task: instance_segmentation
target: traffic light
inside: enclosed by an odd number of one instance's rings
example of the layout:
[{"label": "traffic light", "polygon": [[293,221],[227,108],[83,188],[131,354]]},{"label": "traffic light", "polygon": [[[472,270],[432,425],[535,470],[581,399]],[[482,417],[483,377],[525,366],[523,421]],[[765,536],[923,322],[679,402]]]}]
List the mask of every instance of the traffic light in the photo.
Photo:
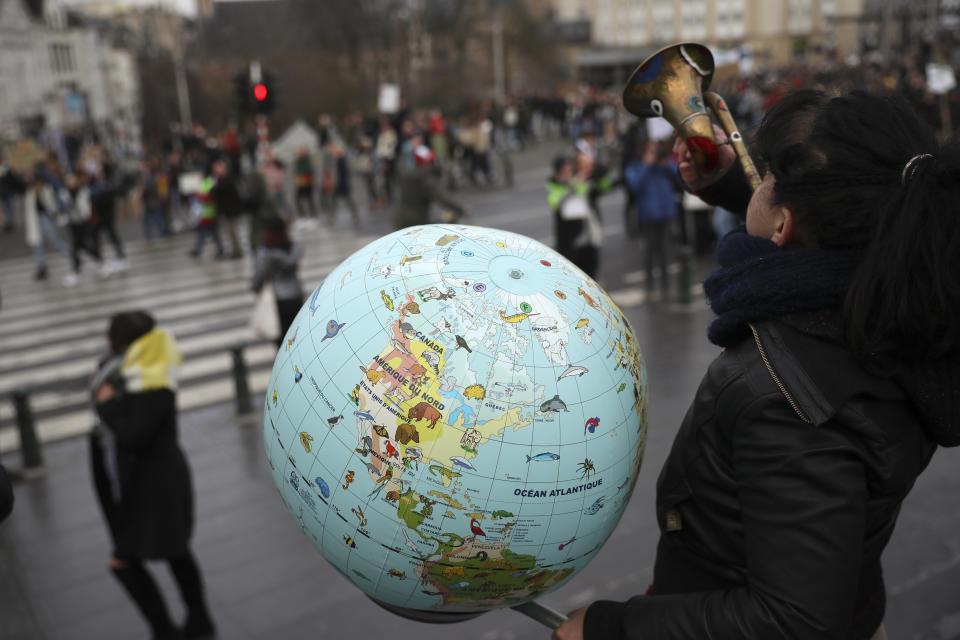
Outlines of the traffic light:
[{"label": "traffic light", "polygon": [[232,79],[234,84],[238,111],[242,114],[248,114],[265,115],[270,113],[274,110],[276,102],[276,88],[273,74],[260,67],[259,63],[254,62],[250,64],[249,68],[244,68],[235,73]]},{"label": "traffic light", "polygon": [[274,110],[276,101],[276,86],[272,73],[266,70],[261,70],[259,82],[252,82],[251,94],[253,99],[253,109],[256,114],[269,114]]}]

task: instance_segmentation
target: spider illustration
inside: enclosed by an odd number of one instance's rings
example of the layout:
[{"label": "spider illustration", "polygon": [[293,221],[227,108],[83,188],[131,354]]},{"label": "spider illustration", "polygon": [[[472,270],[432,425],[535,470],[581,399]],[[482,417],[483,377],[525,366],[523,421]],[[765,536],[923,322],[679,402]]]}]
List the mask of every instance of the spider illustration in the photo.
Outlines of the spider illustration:
[{"label": "spider illustration", "polygon": [[589,459],[585,459],[583,463],[578,464],[578,470],[581,471],[581,479],[585,478],[589,479],[591,473],[595,473],[595,468],[593,462]]}]

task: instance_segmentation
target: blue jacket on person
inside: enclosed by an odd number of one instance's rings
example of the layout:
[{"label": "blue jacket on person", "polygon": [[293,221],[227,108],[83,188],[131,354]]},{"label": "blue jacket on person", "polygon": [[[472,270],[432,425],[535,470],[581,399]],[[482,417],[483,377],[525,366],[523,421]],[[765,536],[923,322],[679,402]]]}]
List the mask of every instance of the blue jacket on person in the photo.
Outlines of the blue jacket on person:
[{"label": "blue jacket on person", "polygon": [[624,170],[624,181],[634,195],[636,204],[636,220],[642,224],[651,224],[672,218],[677,214],[676,191],[676,165],[671,159],[664,165],[647,165],[639,158],[630,162]]}]

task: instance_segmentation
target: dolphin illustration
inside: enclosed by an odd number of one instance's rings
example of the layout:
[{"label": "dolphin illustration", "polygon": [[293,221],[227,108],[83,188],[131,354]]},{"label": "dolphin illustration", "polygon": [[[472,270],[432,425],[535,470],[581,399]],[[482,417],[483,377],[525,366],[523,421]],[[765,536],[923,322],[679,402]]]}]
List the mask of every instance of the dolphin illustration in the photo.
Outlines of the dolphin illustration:
[{"label": "dolphin illustration", "polygon": [[566,370],[562,372],[560,376],[557,379],[558,381],[566,377],[575,376],[579,377],[588,372],[587,368],[580,366],[576,366],[570,365]]},{"label": "dolphin illustration", "polygon": [[553,398],[542,403],[540,407],[540,412],[549,412],[568,411],[566,404],[560,399],[559,395],[555,395]]}]

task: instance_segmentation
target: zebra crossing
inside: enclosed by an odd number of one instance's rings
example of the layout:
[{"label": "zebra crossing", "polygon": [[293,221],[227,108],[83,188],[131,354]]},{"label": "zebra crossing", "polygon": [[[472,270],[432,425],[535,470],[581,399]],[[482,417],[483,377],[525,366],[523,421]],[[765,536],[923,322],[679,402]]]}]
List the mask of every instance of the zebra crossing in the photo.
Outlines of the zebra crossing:
[{"label": "zebra crossing", "polygon": [[[275,353],[274,345],[256,341],[248,323],[255,299],[250,287],[253,265],[249,255],[240,261],[194,261],[186,255],[195,238],[188,233],[147,244],[143,240],[125,243],[129,271],[98,280],[90,264],[76,287],[64,287],[59,279],[68,267],[63,256],[50,256],[51,279],[40,282],[33,280],[35,263],[28,257],[0,261],[0,287],[4,299],[0,315],[0,453],[20,448],[11,394],[16,388],[28,391],[39,440],[45,442],[85,434],[94,421],[87,388],[97,360],[105,351],[108,319],[116,312],[140,308],[149,310],[161,325],[174,333],[184,357],[177,402],[181,412],[234,401],[231,347],[243,343],[251,394],[265,394]],[[543,200],[542,169],[519,173],[514,190],[467,194],[463,200],[476,212],[463,223],[516,231],[550,245],[553,241],[551,215]],[[388,216],[369,216],[365,232],[298,225],[295,235],[306,249],[299,271],[306,291],[310,291],[345,258],[389,230]],[[619,273],[617,287],[607,289],[613,299],[624,308],[643,305],[647,300],[641,271]],[[613,214],[604,220],[603,233],[612,246],[624,247],[622,225]],[[612,196],[610,210],[616,210],[619,196]],[[112,256],[112,247],[105,247],[106,256]],[[691,292],[699,297],[699,284]]]},{"label": "zebra crossing", "polygon": [[[116,312],[139,308],[148,309],[161,325],[174,333],[184,357],[177,404],[181,412],[234,400],[231,347],[243,343],[248,373],[248,384],[253,394],[265,394],[275,353],[274,345],[258,341],[248,325],[255,298],[250,288],[253,266],[249,255],[242,260],[195,262],[185,255],[194,240],[188,233],[147,246],[143,241],[127,243],[129,271],[104,279],[85,273],[77,287],[65,288],[55,277],[57,269],[66,270],[66,261],[55,256],[51,260],[52,279],[40,282],[33,281],[34,262],[28,257],[0,262],[3,308],[0,312],[0,453],[20,447],[11,394],[16,389],[27,390],[39,440],[44,442],[85,434],[93,422],[87,386],[98,359],[105,351],[108,319]],[[306,248],[300,272],[306,290],[312,290],[343,259],[378,236],[317,228],[299,228],[296,235]]]}]

